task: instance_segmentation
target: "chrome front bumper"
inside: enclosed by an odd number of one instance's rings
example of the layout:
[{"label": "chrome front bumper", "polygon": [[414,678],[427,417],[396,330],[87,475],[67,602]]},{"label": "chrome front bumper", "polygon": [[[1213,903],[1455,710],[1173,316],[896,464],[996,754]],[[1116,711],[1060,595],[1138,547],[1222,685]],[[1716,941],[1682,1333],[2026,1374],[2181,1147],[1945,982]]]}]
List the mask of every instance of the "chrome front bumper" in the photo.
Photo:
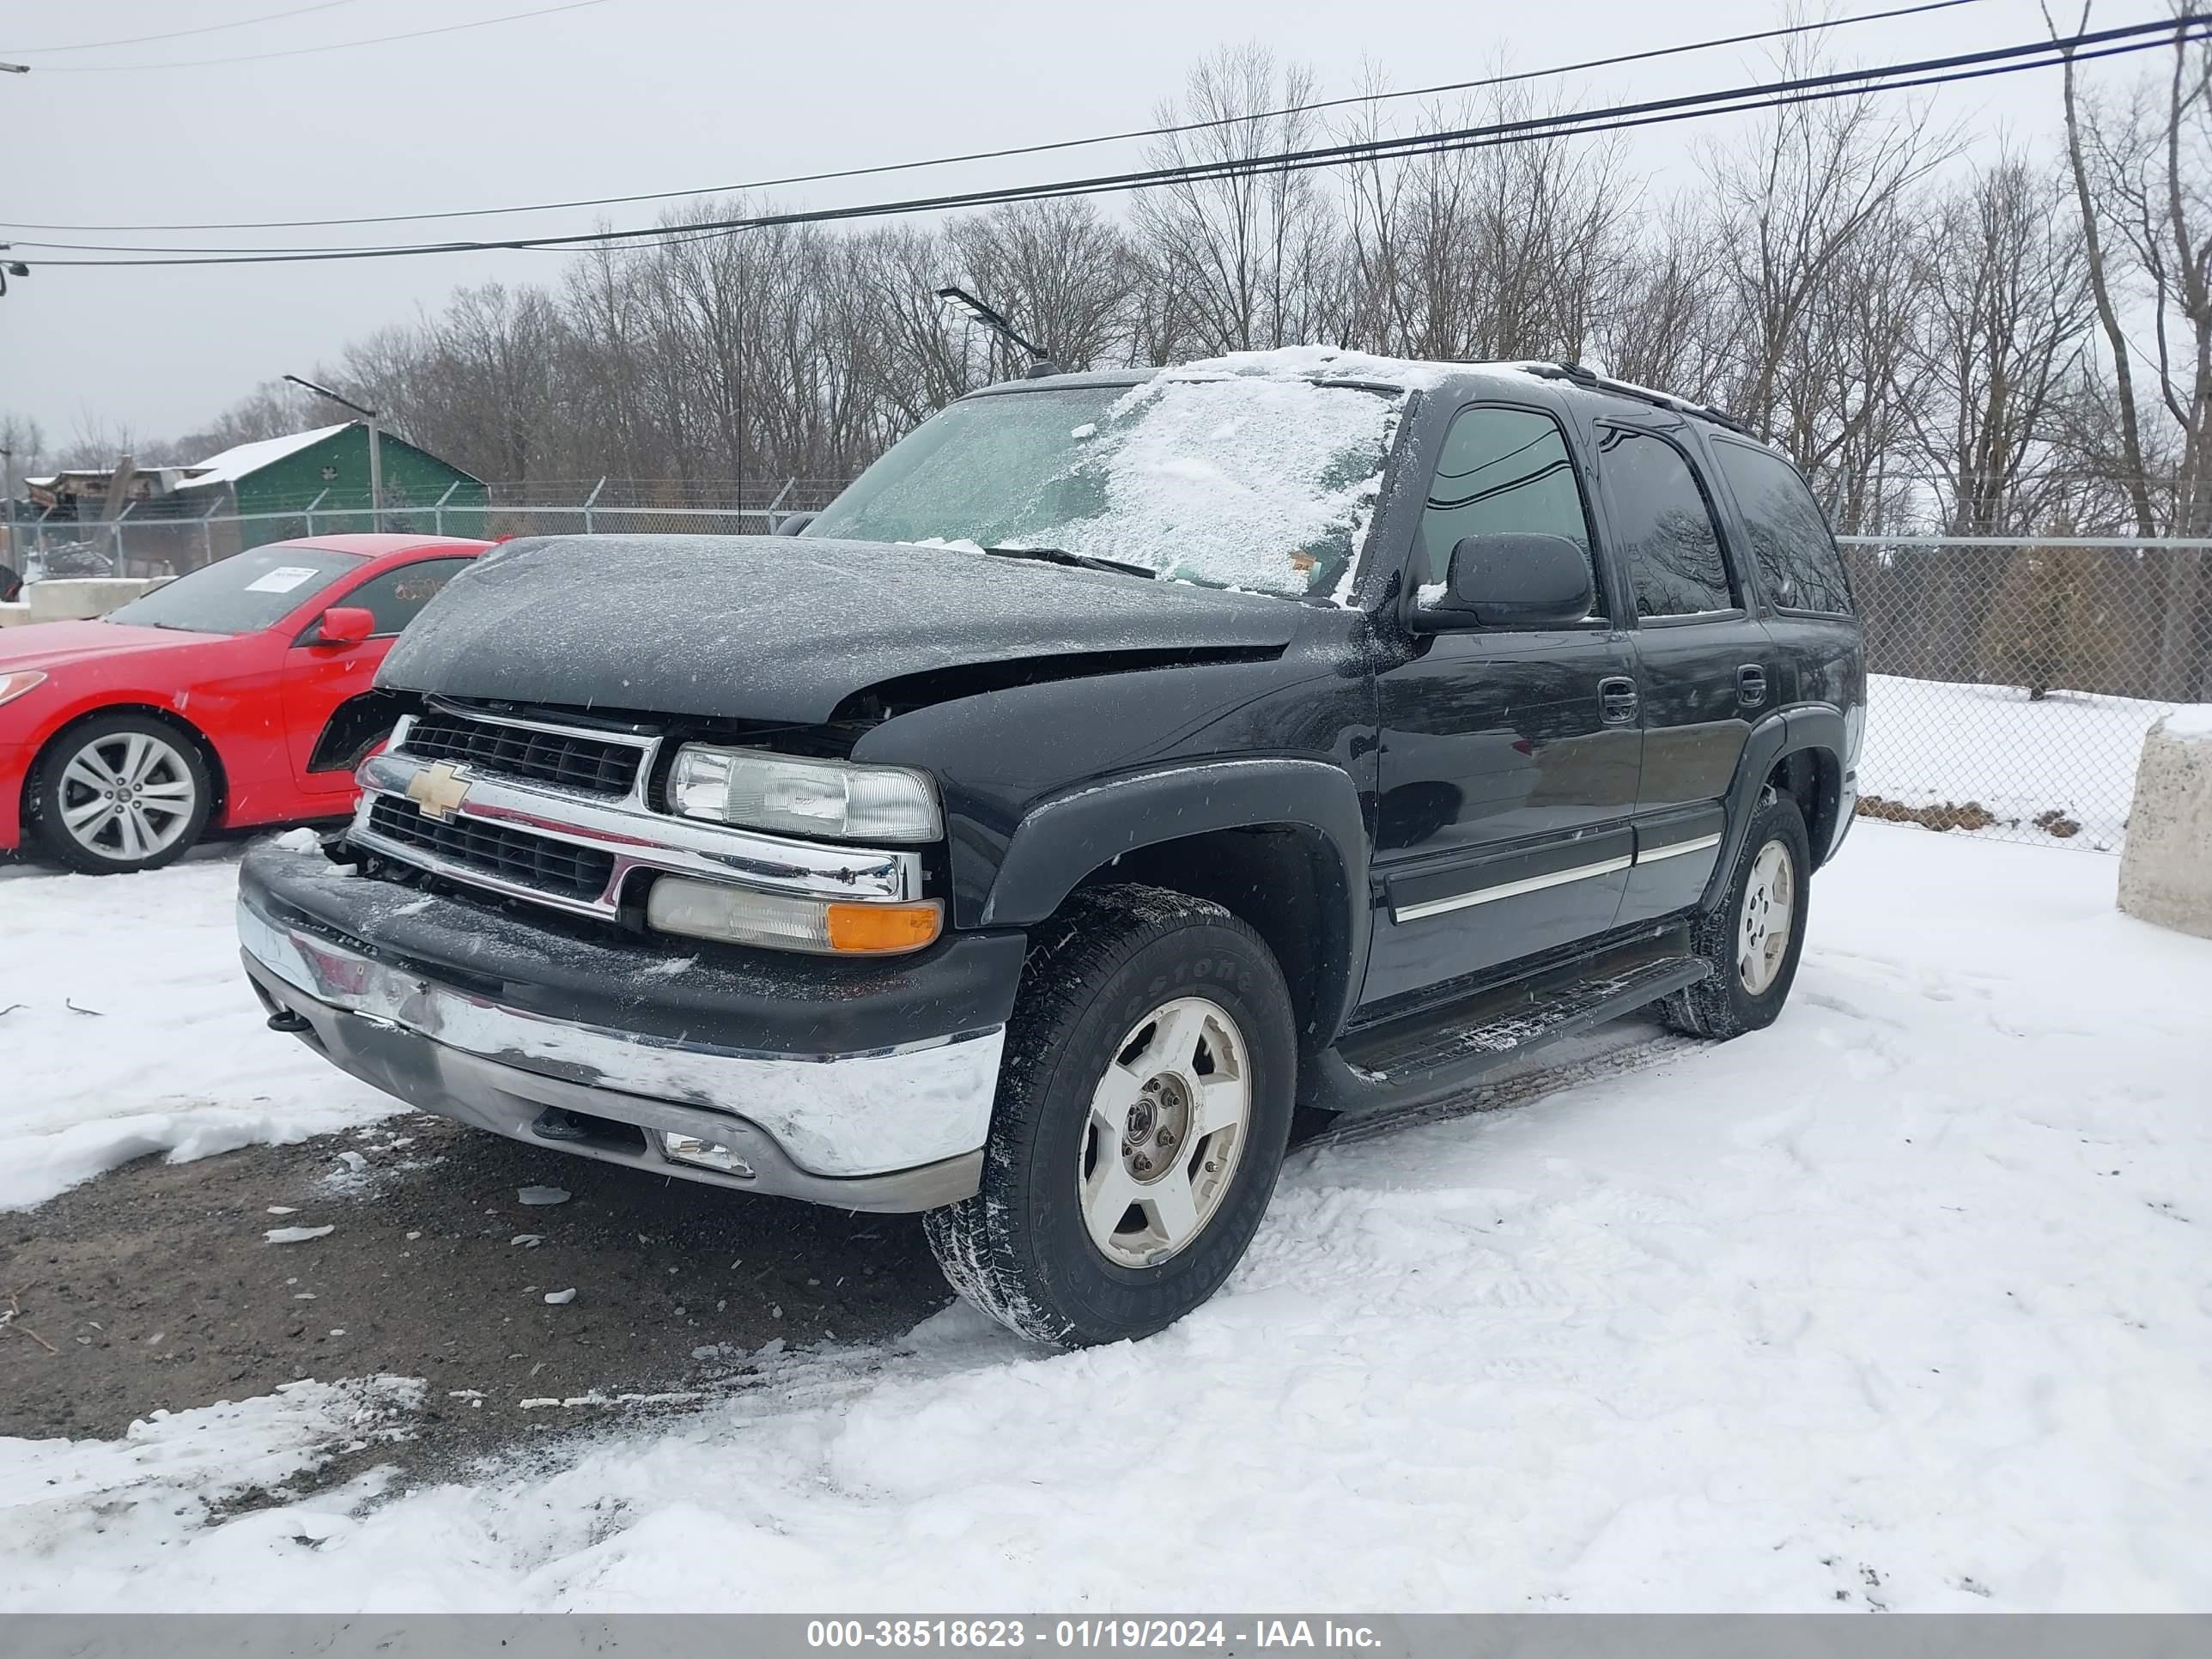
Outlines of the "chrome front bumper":
[{"label": "chrome front bumper", "polygon": [[[866,1210],[915,1211],[957,1201],[976,1191],[1004,1039],[1002,1026],[875,1052],[796,1056],[678,1042],[549,1018],[490,1000],[345,948],[315,933],[270,919],[241,898],[237,920],[247,969],[266,1002],[306,1021],[305,1036],[343,1069],[419,1107],[526,1141],[714,1184]],[[730,1175],[670,1159],[664,1150],[665,1132],[729,1147],[750,1173]],[[638,1130],[577,1140],[545,1138],[537,1126],[548,1106]]]}]

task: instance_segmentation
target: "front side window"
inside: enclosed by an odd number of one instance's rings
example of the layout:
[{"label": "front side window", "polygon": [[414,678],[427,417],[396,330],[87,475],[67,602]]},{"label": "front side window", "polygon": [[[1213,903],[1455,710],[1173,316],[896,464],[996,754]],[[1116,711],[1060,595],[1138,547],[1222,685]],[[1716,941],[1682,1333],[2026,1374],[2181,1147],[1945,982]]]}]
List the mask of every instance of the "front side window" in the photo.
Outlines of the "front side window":
[{"label": "front side window", "polygon": [[1639,617],[1661,617],[1725,611],[1735,606],[1714,515],[1688,459],[1669,441],[1654,434],[1617,427],[1601,428],[1600,462],[1616,538],[1630,573]]},{"label": "front side window", "polygon": [[1713,445],[1719,469],[1735,494],[1765,592],[1778,608],[1849,615],[1852,607],[1844,566],[1821,510],[1802,477],[1786,459],[1771,451],[1721,441]]},{"label": "front side window", "polygon": [[437,592],[471,562],[465,559],[423,560],[380,574],[333,601],[334,605],[368,609],[375,618],[371,637],[395,636],[406,627]]},{"label": "front side window", "polygon": [[[1520,409],[1477,406],[1462,410],[1448,432],[1428,495],[1420,530],[1428,584],[1447,581],[1452,550],[1463,537],[1497,533],[1538,533],[1564,537],[1580,547],[1587,562],[1591,559],[1591,535],[1565,436],[1550,415]],[[1593,566],[1593,592],[1599,591]]]},{"label": "front side window", "polygon": [[1057,551],[1125,563],[1165,578],[1299,597],[1337,592],[1374,505],[1402,392],[1274,374],[1170,371],[1138,386],[1060,387],[976,396],[951,405],[894,446],[810,524],[805,537]]},{"label": "front side window", "polygon": [[235,636],[270,627],[368,561],[361,555],[312,547],[279,544],[245,550],[183,575],[108,613],[106,622]]}]

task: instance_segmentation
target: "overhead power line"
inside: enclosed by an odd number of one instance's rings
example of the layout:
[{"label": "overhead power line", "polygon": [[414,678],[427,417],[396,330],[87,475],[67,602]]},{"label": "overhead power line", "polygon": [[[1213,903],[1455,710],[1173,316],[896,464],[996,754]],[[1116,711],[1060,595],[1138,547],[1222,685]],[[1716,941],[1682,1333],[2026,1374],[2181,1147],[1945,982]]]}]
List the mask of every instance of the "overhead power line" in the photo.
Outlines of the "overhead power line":
[{"label": "overhead power line", "polygon": [[101,224],[0,222],[8,229],[130,234],[336,228],[482,218],[721,196],[1025,156],[1208,131],[1315,111],[1477,90],[1705,51],[1758,43],[1980,3],[1984,0],[1923,0],[1904,7],[1655,48],[1572,64],[1419,88],[1350,95],[1284,109],[925,159],[709,186],[477,209],[345,217],[258,222],[210,222],[155,224]]},{"label": "overhead power line", "polygon": [[279,21],[355,3],[356,0],[320,0],[316,3],[234,21],[163,33],[87,43],[0,49],[27,55],[41,55],[94,51],[183,38]]},{"label": "overhead power line", "polygon": [[33,261],[57,267],[159,266],[320,262],[465,252],[681,241],[771,227],[862,219],[1133,191],[1585,135],[1928,86],[1942,85],[2154,49],[2167,42],[2211,39],[2212,14],[2185,14],[2172,18],[1978,52],[1725,89],[1580,112],[1089,178],[834,208],[753,215],[690,223],[512,240],[334,248],[239,250],[152,250],[120,246],[93,250],[157,257]]},{"label": "overhead power line", "polygon": [[173,60],[156,63],[62,66],[33,65],[42,74],[99,74],[206,68],[311,55],[421,39],[514,22],[610,3],[608,0],[568,0],[566,3],[459,23],[379,36],[276,51],[197,60]]}]

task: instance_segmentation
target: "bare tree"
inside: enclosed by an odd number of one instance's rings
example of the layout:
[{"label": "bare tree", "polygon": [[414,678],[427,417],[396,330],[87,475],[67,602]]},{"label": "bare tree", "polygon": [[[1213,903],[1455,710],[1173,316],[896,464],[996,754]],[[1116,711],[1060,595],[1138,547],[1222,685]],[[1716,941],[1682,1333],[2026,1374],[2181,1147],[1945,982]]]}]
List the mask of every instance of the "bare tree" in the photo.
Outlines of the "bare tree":
[{"label": "bare tree", "polygon": [[[1313,173],[1278,169],[1211,176],[1152,190],[1138,197],[1133,216],[1147,278],[1173,297],[1162,343],[1178,354],[1200,355],[1333,338],[1340,330],[1340,240],[1337,214]],[[1210,124],[1162,139],[1152,154],[1156,166],[1190,167],[1232,162],[1309,146],[1321,136],[1321,124],[1309,108],[1314,87],[1310,70],[1281,65],[1261,46],[1217,52],[1192,70],[1183,102],[1161,106],[1160,125]]]},{"label": "bare tree", "polygon": [[[2070,56],[2063,81],[2068,147],[2098,318],[2109,349],[2120,453],[2139,533],[2200,537],[2212,532],[2212,46],[2177,24],[2168,70],[2115,104],[2097,104],[2081,97]],[[2156,682],[2163,696],[2212,697],[2212,587],[2201,557],[2166,560],[2161,599]],[[2155,422],[2172,434],[2172,472],[2163,480],[2151,477]],[[2148,370],[2148,401],[2138,403],[2137,367]]]}]

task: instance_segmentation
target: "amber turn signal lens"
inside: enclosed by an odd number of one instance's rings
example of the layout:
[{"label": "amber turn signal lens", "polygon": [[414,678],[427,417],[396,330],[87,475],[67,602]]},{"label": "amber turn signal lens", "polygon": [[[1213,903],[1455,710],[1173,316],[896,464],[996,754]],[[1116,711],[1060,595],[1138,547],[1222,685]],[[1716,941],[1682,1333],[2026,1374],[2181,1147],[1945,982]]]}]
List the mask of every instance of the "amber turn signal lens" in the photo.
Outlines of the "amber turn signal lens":
[{"label": "amber turn signal lens", "polygon": [[833,903],[827,907],[827,933],[831,948],[837,952],[878,953],[914,951],[932,943],[941,931],[942,908],[939,902],[910,904]]}]

